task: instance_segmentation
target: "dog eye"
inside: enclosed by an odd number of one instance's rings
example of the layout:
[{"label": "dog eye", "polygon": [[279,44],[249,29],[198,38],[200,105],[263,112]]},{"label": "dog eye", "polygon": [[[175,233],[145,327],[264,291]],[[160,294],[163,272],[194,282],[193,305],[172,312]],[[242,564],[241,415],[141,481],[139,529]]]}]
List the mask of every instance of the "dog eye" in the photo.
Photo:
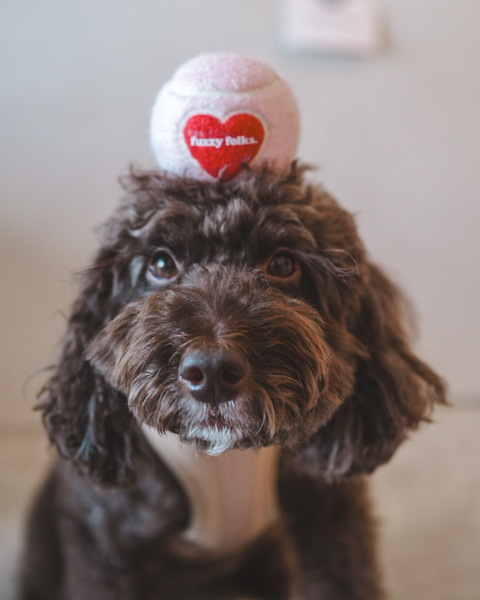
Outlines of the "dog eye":
[{"label": "dog eye", "polygon": [[171,279],[178,273],[178,269],[176,264],[174,260],[170,254],[166,251],[162,251],[154,256],[150,262],[149,270],[155,278],[160,279]]},{"label": "dog eye", "polygon": [[267,274],[276,278],[286,279],[292,277],[298,271],[299,267],[298,262],[288,254],[283,253],[279,253],[272,258],[269,263],[267,269]]}]

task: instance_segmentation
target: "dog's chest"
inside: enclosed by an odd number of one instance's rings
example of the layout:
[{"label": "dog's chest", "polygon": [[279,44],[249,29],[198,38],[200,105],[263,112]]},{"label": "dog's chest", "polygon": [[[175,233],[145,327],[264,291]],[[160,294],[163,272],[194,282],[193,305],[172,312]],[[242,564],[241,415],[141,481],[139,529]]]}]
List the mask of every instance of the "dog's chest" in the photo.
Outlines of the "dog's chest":
[{"label": "dog's chest", "polygon": [[170,469],[184,488],[189,500],[191,515],[189,526],[182,534],[182,540],[198,548],[214,554],[231,553],[245,548],[273,525],[279,518],[277,491],[279,448],[274,447],[265,448],[255,452],[251,450],[233,450],[218,456],[199,455],[191,445],[183,444],[175,434],[169,433],[161,435],[153,429],[143,425],[142,430],[151,445]]}]

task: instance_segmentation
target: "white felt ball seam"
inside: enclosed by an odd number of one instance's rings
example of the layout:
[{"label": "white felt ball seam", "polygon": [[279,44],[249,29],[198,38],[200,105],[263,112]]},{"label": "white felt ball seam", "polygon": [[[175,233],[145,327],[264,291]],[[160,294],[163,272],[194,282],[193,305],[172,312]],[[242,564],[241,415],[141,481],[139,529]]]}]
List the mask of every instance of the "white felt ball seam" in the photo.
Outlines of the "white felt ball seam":
[{"label": "white felt ball seam", "polygon": [[277,80],[265,86],[251,90],[243,91],[230,91],[208,90],[198,90],[189,86],[180,83],[172,82],[171,88],[171,92],[180,96],[194,98],[194,97],[215,98],[234,96],[244,96],[260,94],[264,92],[278,84],[281,80],[277,79]]}]

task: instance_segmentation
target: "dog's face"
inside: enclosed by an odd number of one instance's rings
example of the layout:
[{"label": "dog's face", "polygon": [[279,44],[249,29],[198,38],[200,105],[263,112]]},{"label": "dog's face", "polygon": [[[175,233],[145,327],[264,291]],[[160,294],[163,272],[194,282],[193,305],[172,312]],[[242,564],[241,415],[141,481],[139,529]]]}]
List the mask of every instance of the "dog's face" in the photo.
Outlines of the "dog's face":
[{"label": "dog's face", "polygon": [[[274,443],[298,449],[316,436],[329,437],[338,419],[346,421],[350,445],[369,442],[362,437],[388,436],[383,421],[389,418],[395,442],[374,457],[377,464],[391,454],[409,427],[414,427],[442,386],[432,373],[409,353],[398,318],[395,291],[378,270],[368,264],[351,217],[325,194],[302,183],[302,172],[294,168],[287,178],[265,173],[251,174],[241,183],[211,184],[169,180],[157,174],[137,175],[132,193],[105,226],[103,246],[92,269],[87,273],[84,289],[74,309],[60,364],[69,365],[80,349],[90,384],[82,380],[75,384],[96,401],[76,398],[76,411],[83,405],[85,428],[98,444],[101,438],[95,411],[108,411],[113,421],[104,425],[103,438],[119,451],[113,433],[125,427],[127,417],[113,419],[126,397],[130,415],[162,432],[169,430],[213,454],[234,448],[258,447]],[[51,435],[66,455],[65,431],[73,428],[68,424],[65,392],[59,393],[65,376],[58,368],[43,404]],[[339,406],[348,406],[364,386],[372,411],[379,411],[377,395],[385,395],[382,425],[364,435],[348,415],[343,417]],[[303,451],[307,458],[322,461],[334,472],[334,460],[348,450],[330,442]],[[412,393],[424,399],[413,417],[402,395]],[[63,440],[55,439],[52,416],[63,417]],[[86,451],[85,434],[76,451]],[[395,396],[388,407],[388,394]],[[353,471],[351,458],[346,471]]]},{"label": "dog's face", "polygon": [[112,385],[126,394],[130,409],[138,420],[160,430],[178,432],[183,440],[195,442],[212,454],[237,447],[254,447],[274,443],[294,445],[307,440],[330,416],[353,387],[353,348],[333,347],[322,316],[315,281],[325,274],[319,247],[312,230],[319,227],[321,217],[301,203],[279,203],[227,191],[220,198],[201,201],[186,194],[175,197],[159,196],[155,207],[134,206],[135,218],[126,232],[130,237],[126,302],[115,319],[102,329],[89,348],[88,356]]}]

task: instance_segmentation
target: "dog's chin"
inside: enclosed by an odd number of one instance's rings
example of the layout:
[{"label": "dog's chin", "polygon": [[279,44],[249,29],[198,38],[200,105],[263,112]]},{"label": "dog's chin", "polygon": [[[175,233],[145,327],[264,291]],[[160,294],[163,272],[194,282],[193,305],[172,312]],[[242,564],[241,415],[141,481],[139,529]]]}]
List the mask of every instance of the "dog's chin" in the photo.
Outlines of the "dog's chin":
[{"label": "dog's chin", "polygon": [[180,433],[180,438],[187,443],[192,443],[200,450],[212,456],[217,456],[227,451],[247,446],[248,443],[244,436],[243,432],[236,428],[227,424],[204,422],[189,427],[186,431]]},{"label": "dog's chin", "polygon": [[177,422],[176,426],[172,427],[171,431],[178,434],[182,442],[194,445],[198,451],[213,456],[217,456],[227,451],[238,449],[256,449],[265,445],[265,441],[258,431],[259,427],[252,423],[240,422],[223,418],[219,416],[209,417],[201,419],[190,419]]}]

